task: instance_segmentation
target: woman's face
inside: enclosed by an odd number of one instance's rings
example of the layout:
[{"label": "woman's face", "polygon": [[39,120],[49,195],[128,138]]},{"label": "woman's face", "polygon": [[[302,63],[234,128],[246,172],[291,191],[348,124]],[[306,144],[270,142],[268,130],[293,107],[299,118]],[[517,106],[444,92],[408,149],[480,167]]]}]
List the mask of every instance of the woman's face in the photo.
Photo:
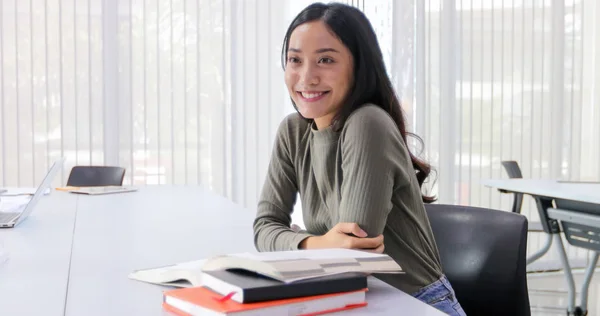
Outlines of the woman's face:
[{"label": "woman's face", "polygon": [[289,47],[287,53],[287,64],[285,70],[285,81],[290,95],[302,116],[314,120],[318,128],[322,129],[330,125],[332,119],[341,107],[349,91],[353,79],[353,64],[351,52],[344,45],[329,29],[325,23],[319,20],[306,23],[299,26],[292,32],[289,41]]}]

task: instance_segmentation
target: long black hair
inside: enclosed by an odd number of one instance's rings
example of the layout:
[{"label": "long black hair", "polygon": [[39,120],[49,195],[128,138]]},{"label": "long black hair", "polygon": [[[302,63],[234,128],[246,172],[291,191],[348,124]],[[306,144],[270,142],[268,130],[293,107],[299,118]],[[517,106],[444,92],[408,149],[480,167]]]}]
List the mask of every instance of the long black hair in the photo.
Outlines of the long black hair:
[{"label": "long black hair", "polygon": [[[353,57],[354,67],[354,77],[353,84],[340,110],[332,120],[333,130],[340,130],[346,120],[352,112],[367,103],[371,103],[377,105],[390,114],[398,128],[408,148],[407,136],[411,135],[422,143],[422,141],[418,136],[406,131],[406,122],[401,105],[386,71],[382,53],[378,43],[376,35],[367,17],[359,10],[351,6],[339,3],[324,4],[320,3],[313,3],[307,7],[296,16],[287,30],[282,47],[282,65],[285,70],[287,62],[287,54],[290,36],[295,29],[302,24],[317,20],[323,21],[350,51]],[[409,149],[410,156],[420,188],[431,172],[431,166],[424,161],[417,158]],[[434,197],[423,195],[423,201],[429,203],[436,201]],[[298,112],[298,110],[292,99],[292,103]]]}]

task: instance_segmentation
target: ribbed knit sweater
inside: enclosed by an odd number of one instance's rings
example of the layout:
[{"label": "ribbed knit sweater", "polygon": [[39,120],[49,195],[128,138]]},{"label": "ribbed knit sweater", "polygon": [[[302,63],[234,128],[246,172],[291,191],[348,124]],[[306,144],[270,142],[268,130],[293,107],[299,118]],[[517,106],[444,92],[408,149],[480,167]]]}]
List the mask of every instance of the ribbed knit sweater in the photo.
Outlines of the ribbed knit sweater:
[{"label": "ribbed knit sweater", "polygon": [[[380,279],[410,294],[437,280],[442,273],[439,255],[422,200],[421,191],[405,144],[398,129],[389,114],[376,105],[366,105],[352,112],[341,130],[336,132],[330,127],[318,130],[316,126],[295,113],[286,117],[279,126],[265,181],[260,196],[254,228],[255,246],[260,251],[297,250],[302,240],[310,236],[322,236],[340,221],[356,223],[371,237],[384,234],[385,252],[400,264],[406,274],[376,275]],[[306,231],[295,231],[291,229],[291,216],[298,192],[301,198],[302,210]]]}]

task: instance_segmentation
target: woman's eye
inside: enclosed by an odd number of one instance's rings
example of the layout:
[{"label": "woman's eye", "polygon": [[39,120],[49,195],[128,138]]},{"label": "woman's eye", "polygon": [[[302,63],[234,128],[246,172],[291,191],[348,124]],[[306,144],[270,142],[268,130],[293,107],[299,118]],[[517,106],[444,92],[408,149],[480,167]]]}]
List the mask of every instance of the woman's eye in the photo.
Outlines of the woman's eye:
[{"label": "woman's eye", "polygon": [[318,61],[321,63],[330,64],[328,63],[333,63],[333,60],[330,58],[325,57],[323,58],[322,58]]},{"label": "woman's eye", "polygon": [[299,62],[299,59],[295,57],[289,57],[288,60],[288,62],[292,63],[296,63]]}]

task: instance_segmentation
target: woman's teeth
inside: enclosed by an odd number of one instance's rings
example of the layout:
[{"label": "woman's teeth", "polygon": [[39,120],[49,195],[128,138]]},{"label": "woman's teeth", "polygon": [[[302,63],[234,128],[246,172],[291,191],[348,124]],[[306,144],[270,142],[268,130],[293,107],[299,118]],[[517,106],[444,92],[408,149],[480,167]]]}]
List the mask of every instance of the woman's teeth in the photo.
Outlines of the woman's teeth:
[{"label": "woman's teeth", "polygon": [[324,94],[324,92],[312,93],[301,92],[302,96],[305,98],[310,99],[315,98]]}]

